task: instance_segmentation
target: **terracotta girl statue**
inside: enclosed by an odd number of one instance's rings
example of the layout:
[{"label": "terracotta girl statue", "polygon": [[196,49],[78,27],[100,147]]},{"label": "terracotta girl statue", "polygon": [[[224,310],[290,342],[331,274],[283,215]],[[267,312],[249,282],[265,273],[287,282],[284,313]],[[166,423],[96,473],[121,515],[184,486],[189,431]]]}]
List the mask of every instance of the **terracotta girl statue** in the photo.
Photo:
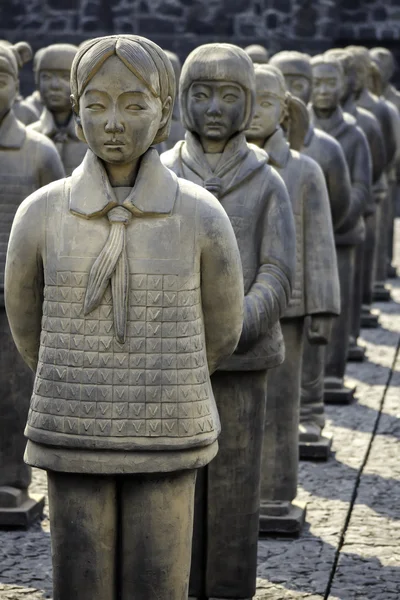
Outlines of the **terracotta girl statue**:
[{"label": "terracotta girl statue", "polygon": [[287,91],[283,75],[275,66],[257,64],[255,68],[257,89],[255,114],[246,134],[247,140],[264,149],[269,157],[269,164],[275,168],[282,177],[289,192],[296,225],[296,273],[292,297],[281,319],[286,355],[284,363],[272,371],[269,376],[263,452],[261,495],[260,530],[266,533],[279,532],[298,533],[304,521],[304,511],[292,503],[297,492],[299,411],[301,386],[303,343],[303,336],[307,337],[310,344],[328,344],[333,318],[340,313],[340,292],[332,223],[328,194],[322,170],[315,161],[291,149],[283,134],[281,124],[293,111],[292,97]]},{"label": "terracotta girl statue", "polygon": [[0,393],[0,525],[27,525],[40,514],[43,504],[27,497],[27,489],[31,480],[31,469],[23,463],[23,455],[26,442],[23,433],[29,406],[29,401],[32,391],[33,379],[18,353],[10,333],[4,306],[4,273],[7,245],[13,219],[18,207],[27,196],[41,187],[64,176],[64,172],[59,156],[52,142],[42,135],[28,129],[16,118],[13,107],[19,88],[19,69],[27,55],[23,43],[13,46],[0,43],[0,182],[1,190],[0,207]]},{"label": "terracotta girl statue", "polygon": [[282,180],[268,164],[266,153],[246,144],[244,131],[250,124],[254,110],[255,80],[253,63],[244,51],[230,44],[209,44],[199,47],[190,54],[183,66],[180,82],[180,104],[187,138],[162,156],[163,163],[177,174],[212,191],[229,216],[237,238],[243,267],[245,302],[243,329],[237,351],[211,378],[222,425],[219,453],[216,458],[202,473],[197,484],[195,522],[190,595],[199,598],[250,598],[255,595],[260,492],[260,467],[265,413],[267,372],[282,362],[284,357],[280,321],[291,295],[295,266],[295,231],[290,200]]},{"label": "terracotta girl statue", "polygon": [[42,102],[44,106],[39,119],[29,127],[47,136],[54,142],[59,152],[67,175],[71,174],[74,169],[80,164],[87,150],[87,146],[78,136],[75,129],[75,123],[70,98],[71,93],[70,84],[70,75],[72,62],[78,50],[76,46],[69,44],[54,44],[40,50],[35,57],[35,77]]},{"label": "terracotta girl statue", "polygon": [[16,215],[10,239],[6,271],[6,305],[13,336],[25,361],[36,373],[27,426],[26,462],[48,471],[55,600],[129,600],[187,600],[196,472],[216,455],[220,424],[209,376],[234,350],[239,339],[243,318],[243,284],[237,243],[229,220],[214,196],[199,187],[179,179],[161,164],[155,145],[168,137],[175,91],[173,67],[160,47],[140,36],[111,36],[92,40],[80,47],[71,69],[72,99],[80,136],[90,147],[81,165],[68,177],[27,198]]}]

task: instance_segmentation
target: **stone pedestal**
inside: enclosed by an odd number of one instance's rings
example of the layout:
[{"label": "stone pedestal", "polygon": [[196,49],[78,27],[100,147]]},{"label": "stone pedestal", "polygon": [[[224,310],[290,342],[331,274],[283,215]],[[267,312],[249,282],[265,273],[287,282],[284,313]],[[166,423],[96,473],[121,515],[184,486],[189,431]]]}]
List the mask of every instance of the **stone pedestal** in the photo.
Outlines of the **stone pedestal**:
[{"label": "stone pedestal", "polygon": [[326,357],[324,395],[324,401],[328,403],[342,403],[346,404],[354,400],[354,390],[350,390],[344,386],[344,380],[349,344],[351,321],[351,312],[352,306],[351,301],[354,277],[356,250],[355,246],[347,246],[337,246],[337,255],[339,275],[341,290],[341,313],[339,317],[334,320],[332,330],[331,338],[329,343],[326,348]]},{"label": "stone pedestal", "polygon": [[24,363],[17,350],[10,332],[5,309],[1,306],[0,311],[0,526],[18,526],[27,527],[37,518],[41,516],[45,500],[41,497],[29,497],[27,491],[31,478],[31,468],[25,464],[23,459],[26,443],[24,432],[33,385],[33,374]]},{"label": "stone pedestal", "polygon": [[299,438],[299,451],[300,459],[305,460],[320,460],[324,461],[328,460],[331,454],[331,449],[333,441],[333,436],[329,433],[325,433],[319,436],[315,439],[308,439],[308,436],[300,433]]},{"label": "stone pedestal", "polygon": [[352,336],[350,336],[349,343],[348,356],[347,360],[353,362],[364,362],[366,355],[366,348],[358,344],[357,340]]},{"label": "stone pedestal", "polygon": [[379,318],[380,312],[376,309],[372,309],[367,305],[363,305],[361,315],[361,328],[376,328],[380,326]]},{"label": "stone pedestal", "polygon": [[391,300],[391,296],[390,289],[384,285],[387,277],[387,256],[389,221],[389,216],[390,192],[386,192],[380,196],[380,201],[377,206],[377,242],[375,252],[375,271],[374,276],[373,299],[376,302],[387,302]]},{"label": "stone pedestal", "polygon": [[297,483],[299,456],[298,443],[299,414],[304,318],[294,318],[281,321],[286,351],[285,363],[270,371],[268,380],[266,413],[262,457],[261,485],[260,530],[263,534],[274,534],[279,533],[298,534],[303,526],[306,508],[295,506],[294,502],[297,492]]}]

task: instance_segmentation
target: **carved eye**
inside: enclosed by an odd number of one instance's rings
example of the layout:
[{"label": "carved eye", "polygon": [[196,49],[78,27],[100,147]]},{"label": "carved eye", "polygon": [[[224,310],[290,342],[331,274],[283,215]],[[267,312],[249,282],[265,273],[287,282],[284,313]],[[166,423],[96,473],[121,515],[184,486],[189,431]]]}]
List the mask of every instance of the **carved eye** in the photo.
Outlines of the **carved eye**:
[{"label": "carved eye", "polygon": [[139,111],[144,110],[144,107],[137,104],[132,103],[127,106],[126,105],[126,110],[135,111]]},{"label": "carved eye", "polygon": [[226,102],[231,103],[235,102],[238,98],[235,94],[229,93],[224,95],[223,100]]},{"label": "carved eye", "polygon": [[100,111],[105,109],[105,106],[100,103],[91,103],[93,104],[89,104],[86,108],[92,111]]},{"label": "carved eye", "polygon": [[194,98],[198,100],[204,100],[208,98],[207,94],[203,92],[199,92],[195,94],[194,93]]},{"label": "carved eye", "polygon": [[266,100],[265,100],[261,102],[261,106],[264,108],[268,108],[274,105],[270,102]]}]

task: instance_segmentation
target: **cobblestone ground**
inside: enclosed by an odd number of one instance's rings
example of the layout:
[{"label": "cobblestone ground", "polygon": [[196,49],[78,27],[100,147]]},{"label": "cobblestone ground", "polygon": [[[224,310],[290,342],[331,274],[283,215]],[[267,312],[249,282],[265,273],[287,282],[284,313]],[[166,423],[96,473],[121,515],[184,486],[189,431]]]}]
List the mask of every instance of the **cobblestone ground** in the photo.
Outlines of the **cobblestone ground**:
[{"label": "cobblestone ground", "polygon": [[[327,463],[301,462],[298,499],[307,502],[307,524],[299,539],[276,538],[260,541],[257,600],[398,600],[400,596],[400,462],[399,458],[400,410],[400,278],[393,281],[392,303],[375,305],[381,312],[381,329],[363,330],[361,343],[367,346],[368,360],[361,364],[349,364],[347,372],[347,385],[357,387],[358,402],[350,406],[327,408],[328,420],[326,430],[334,434],[333,455]],[[46,511],[44,520],[27,531],[0,531],[0,600],[40,600],[51,597],[51,563],[48,515]],[[31,492],[46,493],[46,480],[41,471],[34,470]],[[397,265],[400,269],[400,243],[396,253]],[[397,239],[400,240],[400,220],[397,226]]]}]

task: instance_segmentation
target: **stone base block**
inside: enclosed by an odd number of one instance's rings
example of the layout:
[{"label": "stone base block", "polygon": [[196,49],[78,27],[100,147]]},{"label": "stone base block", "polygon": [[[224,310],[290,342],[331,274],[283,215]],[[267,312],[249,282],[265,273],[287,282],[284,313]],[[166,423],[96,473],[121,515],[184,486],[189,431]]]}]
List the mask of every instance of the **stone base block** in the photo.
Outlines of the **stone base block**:
[{"label": "stone base block", "polygon": [[306,441],[302,440],[300,435],[299,444],[299,451],[300,459],[305,460],[316,460],[327,461],[330,457],[333,438],[332,434],[328,433],[323,433],[318,440],[312,441]]},{"label": "stone base block", "polygon": [[392,279],[397,278],[397,271],[395,267],[391,264],[389,264],[388,267],[387,276]]},{"label": "stone base block", "polygon": [[42,517],[45,501],[44,496],[33,494],[29,497],[27,491],[5,486],[0,488],[0,527],[19,527],[28,528],[34,522]]},{"label": "stone base block", "polygon": [[284,535],[297,537],[301,532],[305,522],[306,512],[306,503],[298,502],[297,500],[292,503],[285,503],[286,506],[284,511],[276,511],[276,504],[262,502],[260,508],[259,531],[261,537],[265,536],[282,534]]},{"label": "stone base block", "polygon": [[388,302],[392,300],[391,294],[391,290],[387,287],[385,285],[379,284],[374,287],[373,294],[373,301],[378,302]]},{"label": "stone base block", "polygon": [[358,345],[359,344],[355,344],[350,346],[349,347],[347,360],[351,362],[362,362],[365,360],[366,356],[366,348]]},{"label": "stone base block", "polygon": [[353,403],[355,400],[355,394],[356,388],[346,388],[341,380],[335,378],[325,377],[324,398],[324,402],[327,404],[345,404],[345,405]]},{"label": "stone base block", "polygon": [[364,328],[376,328],[380,326],[379,319],[379,311],[375,310],[371,310],[367,312],[363,312],[361,315],[361,327]]}]

